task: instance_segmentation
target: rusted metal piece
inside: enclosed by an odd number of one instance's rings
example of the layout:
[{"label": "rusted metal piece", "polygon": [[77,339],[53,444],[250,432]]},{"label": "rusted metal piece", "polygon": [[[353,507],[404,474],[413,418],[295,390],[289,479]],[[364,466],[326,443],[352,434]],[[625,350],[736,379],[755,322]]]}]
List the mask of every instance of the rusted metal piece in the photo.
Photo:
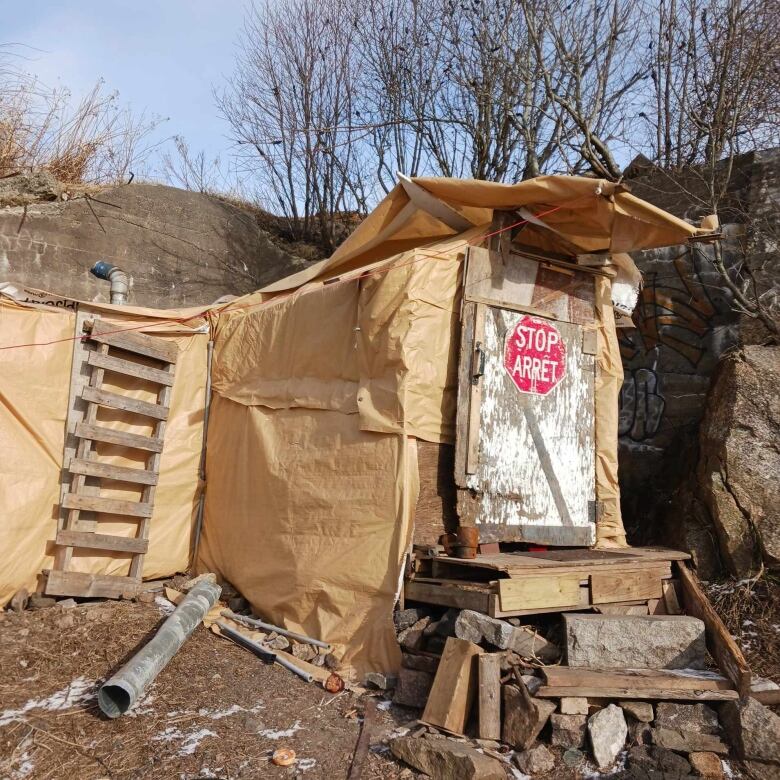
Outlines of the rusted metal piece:
[{"label": "rusted metal piece", "polygon": [[475,527],[459,526],[454,535],[454,541],[450,555],[455,558],[468,559],[476,558],[479,541],[479,530]]}]

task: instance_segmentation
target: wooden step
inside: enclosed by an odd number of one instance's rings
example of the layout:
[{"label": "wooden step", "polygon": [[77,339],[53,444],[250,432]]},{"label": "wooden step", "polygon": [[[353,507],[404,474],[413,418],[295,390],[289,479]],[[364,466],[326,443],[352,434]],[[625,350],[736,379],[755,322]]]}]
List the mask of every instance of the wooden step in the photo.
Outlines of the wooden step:
[{"label": "wooden step", "polygon": [[164,443],[162,439],[130,433],[85,423],[77,423],[75,430],[75,435],[80,438],[91,440],[159,453],[162,452]]},{"label": "wooden step", "polygon": [[153,358],[168,363],[176,363],[179,347],[173,342],[169,342],[159,337],[145,335],[132,330],[132,325],[111,325],[97,318],[91,323],[86,323],[85,328],[88,332],[91,340],[131,352]]},{"label": "wooden step", "polygon": [[105,478],[112,480],[149,485],[158,485],[158,475],[151,471],[142,469],[122,467],[91,460],[72,459],[68,468],[71,473]]},{"label": "wooden step", "polygon": [[123,537],[115,535],[65,530],[59,530],[55,542],[59,545],[64,546],[122,552],[127,552],[135,554],[145,554],[148,550],[148,540],[144,539]]},{"label": "wooden step", "polygon": [[99,575],[75,572],[52,570],[48,573],[47,583],[45,591],[47,595],[71,596],[89,598],[117,598],[137,592],[141,584],[139,580],[131,577],[121,576]]},{"label": "wooden step", "polygon": [[103,406],[130,412],[162,420],[166,420],[168,416],[168,408],[160,405],[143,401],[118,394],[85,386],[82,391],[81,396],[85,401],[96,403]]},{"label": "wooden step", "polygon": [[169,386],[173,386],[174,375],[167,371],[146,366],[142,364],[93,351],[87,354],[87,364],[124,375],[136,377],[159,384]]},{"label": "wooden step", "polygon": [[146,518],[151,518],[153,508],[151,504],[132,501],[120,500],[96,496],[91,496],[68,493],[63,497],[62,506],[67,509],[73,509],[83,511],[92,511],[101,513]]}]

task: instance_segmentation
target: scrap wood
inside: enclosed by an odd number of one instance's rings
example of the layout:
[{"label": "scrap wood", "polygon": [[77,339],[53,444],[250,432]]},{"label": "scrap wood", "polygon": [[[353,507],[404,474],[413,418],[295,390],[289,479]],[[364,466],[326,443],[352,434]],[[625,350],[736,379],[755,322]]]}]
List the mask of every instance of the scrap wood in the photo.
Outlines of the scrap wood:
[{"label": "scrap wood", "polygon": [[351,764],[347,780],[357,780],[361,777],[364,764],[369,751],[371,733],[373,726],[377,704],[376,699],[372,698],[368,698],[365,705],[363,722],[360,733]]},{"label": "scrap wood", "polygon": [[557,666],[544,668],[547,685],[540,688],[536,695],[543,698],[562,698],[567,697],[650,700],[714,701],[740,698],[729,679],[719,675],[695,670],[629,670],[607,671]]}]

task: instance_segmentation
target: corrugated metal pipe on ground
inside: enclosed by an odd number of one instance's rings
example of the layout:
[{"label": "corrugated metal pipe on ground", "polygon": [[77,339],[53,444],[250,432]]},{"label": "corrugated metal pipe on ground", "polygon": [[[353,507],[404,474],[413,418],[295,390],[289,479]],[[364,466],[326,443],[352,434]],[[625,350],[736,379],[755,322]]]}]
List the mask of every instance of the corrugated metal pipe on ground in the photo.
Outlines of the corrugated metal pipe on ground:
[{"label": "corrugated metal pipe on ground", "polygon": [[129,291],[129,279],[127,273],[120,268],[104,261],[99,261],[89,270],[93,275],[100,279],[106,280],[110,282],[110,303],[118,305],[126,305]]},{"label": "corrugated metal pipe on ground", "polygon": [[197,583],[163,624],[152,639],[99,689],[98,700],[101,711],[110,718],[118,717],[127,711],[140,697],[147,687],[167,664],[217,601],[221,592],[221,587],[214,583],[204,580]]}]

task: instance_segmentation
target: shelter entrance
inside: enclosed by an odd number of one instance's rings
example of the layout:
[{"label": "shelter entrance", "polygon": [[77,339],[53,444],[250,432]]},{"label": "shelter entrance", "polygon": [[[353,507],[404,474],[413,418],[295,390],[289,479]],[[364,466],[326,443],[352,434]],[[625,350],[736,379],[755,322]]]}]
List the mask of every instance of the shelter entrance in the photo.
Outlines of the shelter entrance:
[{"label": "shelter entrance", "polygon": [[595,541],[597,505],[595,499],[595,413],[596,331],[594,271],[564,261],[511,251],[498,252],[469,247],[465,270],[459,372],[455,478],[458,489],[458,512],[461,524],[478,526],[481,541],[517,541],[560,546],[591,546]]}]

